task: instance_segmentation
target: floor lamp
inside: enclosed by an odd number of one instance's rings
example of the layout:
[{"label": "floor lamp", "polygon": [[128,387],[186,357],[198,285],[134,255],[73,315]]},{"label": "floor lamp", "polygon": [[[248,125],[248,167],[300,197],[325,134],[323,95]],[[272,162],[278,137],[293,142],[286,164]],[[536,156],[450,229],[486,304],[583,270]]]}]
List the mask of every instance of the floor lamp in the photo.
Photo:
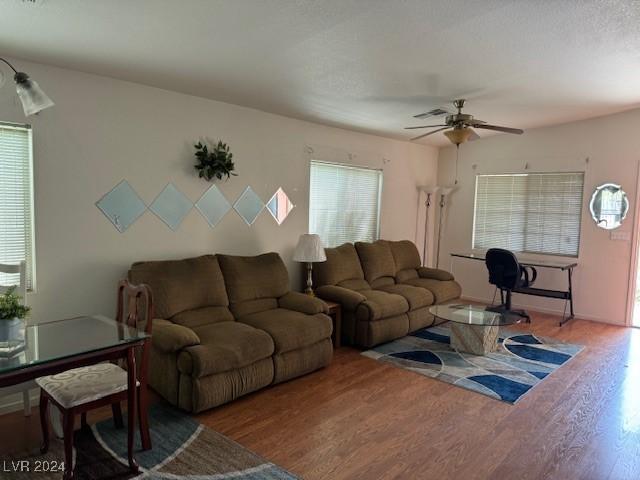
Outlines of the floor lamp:
[{"label": "floor lamp", "polygon": [[440,210],[437,236],[436,251],[436,268],[440,267],[439,266],[439,257],[440,247],[442,232],[442,228],[446,223],[446,199],[448,195],[454,191],[458,187],[452,186],[448,187],[439,187],[440,197],[440,204],[439,202]]},{"label": "floor lamp", "polygon": [[423,252],[423,266],[428,266],[427,262],[428,230],[429,214],[432,201],[432,197],[435,196],[440,187],[436,186],[432,187],[422,186],[418,188],[421,192],[425,193],[426,197],[425,206],[425,220],[424,229]]}]

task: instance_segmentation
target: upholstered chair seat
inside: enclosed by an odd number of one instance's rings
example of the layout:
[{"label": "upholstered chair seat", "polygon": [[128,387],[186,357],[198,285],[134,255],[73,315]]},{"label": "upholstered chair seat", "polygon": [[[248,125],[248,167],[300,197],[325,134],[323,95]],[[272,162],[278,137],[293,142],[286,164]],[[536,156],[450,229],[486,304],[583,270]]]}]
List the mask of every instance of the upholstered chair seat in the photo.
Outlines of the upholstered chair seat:
[{"label": "upholstered chair seat", "polygon": [[37,378],[36,383],[43,389],[57,402],[65,408],[69,408],[94,401],[127,389],[127,372],[117,365],[110,363],[104,363],[72,369],[58,374]]}]

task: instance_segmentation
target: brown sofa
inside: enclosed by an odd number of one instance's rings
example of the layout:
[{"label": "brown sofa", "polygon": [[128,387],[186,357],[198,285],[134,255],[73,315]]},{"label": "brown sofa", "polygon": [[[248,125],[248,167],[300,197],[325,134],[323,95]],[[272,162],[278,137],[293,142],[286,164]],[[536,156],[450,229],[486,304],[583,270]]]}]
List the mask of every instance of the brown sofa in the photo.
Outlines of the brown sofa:
[{"label": "brown sofa", "polygon": [[287,269],[277,253],[269,253],[253,257],[210,255],[181,260],[139,262],[133,264],[129,272],[129,279],[135,283],[147,283],[153,289],[155,306],[154,333],[152,339],[149,379],[150,385],[170,403],[190,412],[198,412],[230,401],[271,384],[285,381],[328,365],[332,357],[332,321],[326,314],[326,305],[321,301],[303,294],[289,291],[289,281]]},{"label": "brown sofa", "polygon": [[341,303],[343,311],[343,325],[342,334],[344,342],[366,348],[398,338],[433,323],[433,317],[429,312],[429,305],[451,301],[461,296],[461,288],[450,273],[443,270],[422,267],[417,247],[411,241],[389,241],[381,240],[373,243],[359,242],[355,244],[347,243],[335,248],[325,248],[327,261],[314,265],[314,280],[317,295],[321,298]]}]

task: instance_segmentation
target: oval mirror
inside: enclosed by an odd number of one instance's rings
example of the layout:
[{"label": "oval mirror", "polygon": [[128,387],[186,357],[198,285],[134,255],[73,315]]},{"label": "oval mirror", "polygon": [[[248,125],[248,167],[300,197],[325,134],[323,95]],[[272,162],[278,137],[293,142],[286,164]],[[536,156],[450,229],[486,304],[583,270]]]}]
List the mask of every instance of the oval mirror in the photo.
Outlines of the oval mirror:
[{"label": "oval mirror", "polygon": [[598,227],[605,229],[610,230],[620,227],[627,214],[629,207],[629,202],[626,194],[621,188],[621,186],[613,183],[606,183],[597,187],[593,194],[589,205],[591,214]]}]

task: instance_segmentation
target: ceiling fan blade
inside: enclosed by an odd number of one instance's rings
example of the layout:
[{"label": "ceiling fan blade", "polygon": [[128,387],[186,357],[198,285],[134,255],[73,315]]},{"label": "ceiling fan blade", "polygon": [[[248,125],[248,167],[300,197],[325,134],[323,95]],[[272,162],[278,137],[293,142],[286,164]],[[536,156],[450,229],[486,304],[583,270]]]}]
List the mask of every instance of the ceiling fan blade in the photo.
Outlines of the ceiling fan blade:
[{"label": "ceiling fan blade", "polygon": [[475,128],[491,130],[514,134],[522,134],[525,130],[515,128],[505,127],[487,124],[474,124],[473,127]]},{"label": "ceiling fan blade", "polygon": [[450,128],[449,126],[445,126],[445,127],[440,128],[429,132],[424,134],[410,139],[411,141],[420,139],[433,134],[441,131]]},{"label": "ceiling fan blade", "polygon": [[419,126],[405,127],[406,130],[413,129],[430,128],[437,127],[448,126],[444,124],[439,124],[437,125],[429,125]]},{"label": "ceiling fan blade", "polygon": [[471,132],[471,133],[467,141],[473,141],[478,139],[481,138],[473,129],[469,128],[469,129]]},{"label": "ceiling fan blade", "polygon": [[430,111],[416,115],[415,114],[414,118],[422,119],[434,116],[437,116],[449,114],[450,113],[446,110],[439,108],[437,108]]}]

